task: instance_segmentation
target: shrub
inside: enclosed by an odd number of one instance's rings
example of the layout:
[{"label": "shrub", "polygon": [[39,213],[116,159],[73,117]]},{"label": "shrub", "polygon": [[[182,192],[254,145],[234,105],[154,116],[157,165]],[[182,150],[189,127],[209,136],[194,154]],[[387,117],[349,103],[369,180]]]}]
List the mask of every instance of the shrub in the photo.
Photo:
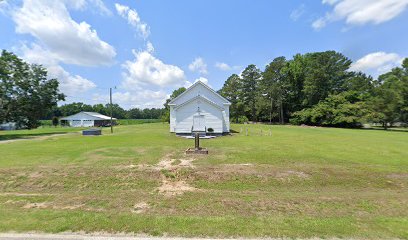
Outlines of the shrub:
[{"label": "shrub", "polygon": [[206,130],[210,133],[214,132],[214,129],[213,128],[209,128]]},{"label": "shrub", "polygon": [[246,123],[250,120],[245,116],[240,116],[239,118],[238,116],[237,122],[241,124]]},{"label": "shrub", "polygon": [[320,126],[343,127],[361,127],[365,117],[368,112],[366,104],[355,96],[352,92],[347,92],[336,95],[332,95],[310,108],[304,109],[293,114],[290,123],[298,125],[302,124]]},{"label": "shrub", "polygon": [[52,124],[55,128],[59,123],[59,121],[58,117],[54,116],[52,119]]}]

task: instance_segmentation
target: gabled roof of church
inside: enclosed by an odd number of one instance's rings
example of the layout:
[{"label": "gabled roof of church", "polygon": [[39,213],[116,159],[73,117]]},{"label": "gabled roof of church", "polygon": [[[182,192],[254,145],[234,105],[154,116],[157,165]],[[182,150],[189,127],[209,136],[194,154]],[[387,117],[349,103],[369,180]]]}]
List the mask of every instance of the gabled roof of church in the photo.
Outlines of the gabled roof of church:
[{"label": "gabled roof of church", "polygon": [[182,107],[194,101],[199,99],[204,101],[208,103],[221,110],[224,110],[224,108],[223,108],[214,102],[205,97],[201,95],[198,95],[194,97],[176,106],[175,109],[181,108]]},{"label": "gabled roof of church", "polygon": [[[221,98],[224,102],[223,104],[230,104],[228,105],[232,104],[226,99],[218,93],[211,88],[206,84],[199,80],[197,81],[189,87],[182,93],[178,96],[169,102],[169,105],[174,104],[174,102],[182,96],[186,94],[189,90],[193,89],[195,86],[200,85],[204,86],[206,88],[216,95]],[[207,99],[208,101],[213,102],[211,101]]]}]

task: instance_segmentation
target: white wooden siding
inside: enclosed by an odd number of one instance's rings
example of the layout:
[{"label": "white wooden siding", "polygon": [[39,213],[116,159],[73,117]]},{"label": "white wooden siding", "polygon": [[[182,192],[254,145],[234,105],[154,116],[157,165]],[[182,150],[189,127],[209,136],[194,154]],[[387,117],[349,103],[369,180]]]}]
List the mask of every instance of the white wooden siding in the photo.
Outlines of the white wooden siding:
[{"label": "white wooden siding", "polygon": [[176,116],[175,111],[173,106],[170,106],[170,132],[175,132],[176,122]]},{"label": "white wooden siding", "polygon": [[220,109],[206,102],[201,101],[199,105],[200,109],[199,113],[197,111],[198,104],[194,101],[179,108],[174,112],[176,117],[175,126],[175,133],[191,133],[192,128],[193,124],[193,116],[199,114],[204,115],[205,120],[206,128],[213,128],[214,133],[224,133],[223,122],[223,111],[220,111]]},{"label": "white wooden siding", "polygon": [[[198,82],[194,84],[183,93],[169,103],[170,109],[170,132],[181,133],[191,133],[193,122],[193,116],[200,114],[204,115],[206,128],[212,128],[215,133],[220,133],[229,132],[230,128],[229,117],[229,109],[230,103],[224,98],[212,90],[202,82]],[[198,106],[200,110],[198,113]]]}]

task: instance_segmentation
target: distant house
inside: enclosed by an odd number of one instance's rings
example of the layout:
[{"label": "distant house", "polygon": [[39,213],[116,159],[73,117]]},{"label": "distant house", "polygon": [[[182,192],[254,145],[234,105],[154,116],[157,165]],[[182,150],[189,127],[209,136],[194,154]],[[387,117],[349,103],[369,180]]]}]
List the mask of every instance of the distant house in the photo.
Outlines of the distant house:
[{"label": "distant house", "polygon": [[8,123],[4,123],[0,124],[0,130],[16,130],[17,128],[17,126],[15,122],[6,122]]},{"label": "distant house", "polygon": [[[94,112],[80,112],[78,113],[70,116],[64,117],[60,119],[62,125],[67,125],[73,127],[97,127],[106,126],[110,125],[110,117]],[[113,119],[116,123],[117,118],[113,118]]]},{"label": "distant house", "polygon": [[173,132],[177,134],[190,134],[194,132],[206,133],[211,132],[218,134],[228,133],[230,131],[229,116],[229,107],[231,103],[212,89],[207,85],[201,81],[197,81],[184,92],[174,99],[169,103],[170,111],[170,132]]}]

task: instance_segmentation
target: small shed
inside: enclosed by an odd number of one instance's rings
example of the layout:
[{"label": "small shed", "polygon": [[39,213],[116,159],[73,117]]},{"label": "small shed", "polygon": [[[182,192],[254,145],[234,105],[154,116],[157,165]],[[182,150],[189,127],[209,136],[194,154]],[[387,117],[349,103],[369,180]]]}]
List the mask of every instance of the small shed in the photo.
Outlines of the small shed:
[{"label": "small shed", "polygon": [[229,116],[229,108],[231,104],[230,102],[208,86],[208,85],[200,81],[197,81],[184,92],[174,99],[168,104],[170,107],[170,131],[180,135],[189,134],[196,132],[198,132],[205,135],[207,133],[218,134],[229,133],[230,129]]},{"label": "small shed", "polygon": [[[111,118],[108,116],[95,112],[80,112],[78,113],[70,116],[64,117],[60,119],[62,125],[67,125],[73,127],[97,127],[110,126],[111,122]],[[113,122],[113,124],[116,124],[116,118],[112,118]]]}]

